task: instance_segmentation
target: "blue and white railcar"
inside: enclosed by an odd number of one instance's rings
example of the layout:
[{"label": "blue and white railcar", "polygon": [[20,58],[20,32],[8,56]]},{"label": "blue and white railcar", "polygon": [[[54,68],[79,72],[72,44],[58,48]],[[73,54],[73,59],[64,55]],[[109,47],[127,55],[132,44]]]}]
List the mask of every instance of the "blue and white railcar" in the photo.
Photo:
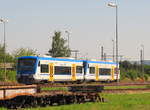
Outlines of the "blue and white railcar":
[{"label": "blue and white railcar", "polygon": [[29,56],[26,56],[18,58],[17,73],[17,78],[19,82],[26,83],[36,82],[45,81],[52,81],[50,82],[58,81],[62,82],[69,81],[82,81],[84,77],[83,61],[81,60],[68,59],[62,58],[55,58],[45,57]]},{"label": "blue and white railcar", "polygon": [[[84,61],[85,71],[85,80],[90,81],[115,81],[117,79],[116,68],[116,63],[112,62],[98,61]],[[118,73],[118,79],[120,79],[120,75]]]}]

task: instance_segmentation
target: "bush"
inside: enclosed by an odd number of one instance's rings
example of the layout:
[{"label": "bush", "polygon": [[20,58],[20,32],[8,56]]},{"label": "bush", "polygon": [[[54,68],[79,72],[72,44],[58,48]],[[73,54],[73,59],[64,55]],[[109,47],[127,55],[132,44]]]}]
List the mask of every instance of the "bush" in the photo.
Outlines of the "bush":
[{"label": "bush", "polygon": [[146,88],[150,88],[150,85],[147,85]]},{"label": "bush", "polygon": [[130,80],[134,80],[138,78],[138,73],[137,75],[138,72],[134,70],[130,70],[126,73],[126,77],[132,79]]},{"label": "bush", "polygon": [[[6,80],[9,81],[16,81],[16,71],[12,70],[7,70],[6,73]],[[0,81],[4,81],[5,79],[4,70],[0,70]]]},{"label": "bush", "polygon": [[4,81],[4,71],[2,70],[0,70],[0,81]]},{"label": "bush", "polygon": [[150,75],[144,74],[144,78],[146,82],[147,81],[149,76]]},{"label": "bush", "polygon": [[16,81],[16,71],[8,70],[7,72],[7,76],[6,74],[8,80],[11,81]]},{"label": "bush", "polygon": [[149,75],[150,75],[150,66],[148,65],[144,65],[144,72]]}]

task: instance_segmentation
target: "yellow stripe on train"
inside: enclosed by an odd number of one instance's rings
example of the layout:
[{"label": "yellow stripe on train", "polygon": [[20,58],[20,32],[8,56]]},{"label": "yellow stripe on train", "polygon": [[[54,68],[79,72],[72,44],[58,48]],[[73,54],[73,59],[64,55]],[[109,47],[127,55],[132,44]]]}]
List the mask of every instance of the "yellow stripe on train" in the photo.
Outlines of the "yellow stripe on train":
[{"label": "yellow stripe on train", "polygon": [[99,67],[100,66],[96,65],[96,81],[100,80],[99,79]]},{"label": "yellow stripe on train", "polygon": [[112,76],[112,80],[114,80],[114,69],[115,67],[113,65],[111,70],[113,70],[111,72]]},{"label": "yellow stripe on train", "polygon": [[76,79],[76,64],[72,64],[72,81],[75,81]]},{"label": "yellow stripe on train", "polygon": [[49,72],[50,76],[49,81],[54,81],[54,64],[53,63],[49,63]]}]

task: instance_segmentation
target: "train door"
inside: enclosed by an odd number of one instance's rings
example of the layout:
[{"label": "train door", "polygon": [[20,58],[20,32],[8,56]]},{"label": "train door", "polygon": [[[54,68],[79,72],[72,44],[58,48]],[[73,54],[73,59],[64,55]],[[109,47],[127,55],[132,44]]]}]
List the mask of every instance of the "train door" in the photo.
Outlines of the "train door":
[{"label": "train door", "polygon": [[[116,80],[120,79],[120,71],[118,67],[117,69],[115,66],[114,71],[115,76],[114,74],[115,77],[114,80]],[[116,70],[118,69],[118,71]]]},{"label": "train door", "polygon": [[49,75],[50,73],[49,81],[54,81],[54,64],[53,63],[49,63]]},{"label": "train door", "polygon": [[111,79],[113,82],[114,78],[115,68],[116,67],[112,66],[111,73]]},{"label": "train door", "polygon": [[71,70],[72,76],[72,81],[75,81],[76,79],[76,64],[72,64],[72,72]]},{"label": "train door", "polygon": [[99,79],[99,67],[100,66],[96,65],[96,81],[100,80]]},{"label": "train door", "polygon": [[95,81],[97,77],[98,80],[98,75],[96,75],[96,65],[94,64],[89,64],[88,72],[89,74],[88,75],[88,79],[92,81]]}]

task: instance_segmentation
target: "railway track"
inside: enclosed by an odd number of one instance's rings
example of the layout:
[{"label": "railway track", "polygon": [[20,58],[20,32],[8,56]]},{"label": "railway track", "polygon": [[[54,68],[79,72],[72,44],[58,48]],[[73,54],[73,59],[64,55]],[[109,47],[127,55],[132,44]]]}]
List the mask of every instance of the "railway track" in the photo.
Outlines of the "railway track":
[{"label": "railway track", "polygon": [[[104,86],[116,86],[116,83],[110,84],[97,83],[87,84],[88,83],[82,84],[60,84],[52,83],[33,85],[24,85],[16,83],[15,82],[15,86],[13,83],[9,85],[8,83],[6,84],[3,83],[3,86],[0,86],[0,107],[13,108],[13,109],[20,108],[44,106],[51,105],[60,105],[76,103],[93,102],[100,101],[98,102],[103,102],[105,101],[103,97],[100,96],[100,92],[107,93],[138,93],[149,92],[150,94],[150,88],[134,88],[122,89],[118,88],[114,89],[104,89]],[[43,87],[50,87],[48,88],[57,87],[68,87],[68,91],[58,90],[42,90]],[[150,85],[150,83],[120,83],[119,87],[120,86],[124,86],[143,85]]]},{"label": "railway track", "polygon": [[150,93],[150,88],[131,88],[133,89],[130,88],[128,89],[105,89],[104,88],[103,93],[143,93],[147,92]]},{"label": "railway track", "polygon": [[116,83],[89,83],[75,84],[66,84],[52,83],[38,84],[38,86],[43,87],[63,87],[76,86],[99,86],[97,85],[106,86],[137,86],[150,85],[150,82],[145,82],[143,83],[118,83],[120,84]]},{"label": "railway track", "polygon": [[[86,86],[84,85],[91,86],[95,86],[96,84],[96,86],[100,85],[105,86],[139,86],[146,85],[150,85],[150,82],[142,82],[141,84],[141,82],[123,83],[122,82],[118,83],[114,82],[108,83],[103,83],[98,82],[94,83],[88,83],[74,84],[70,83],[66,84],[62,83],[46,83],[36,84],[40,87],[62,87],[77,86]],[[23,84],[15,82],[0,82],[0,86],[22,86],[26,84]]]}]

